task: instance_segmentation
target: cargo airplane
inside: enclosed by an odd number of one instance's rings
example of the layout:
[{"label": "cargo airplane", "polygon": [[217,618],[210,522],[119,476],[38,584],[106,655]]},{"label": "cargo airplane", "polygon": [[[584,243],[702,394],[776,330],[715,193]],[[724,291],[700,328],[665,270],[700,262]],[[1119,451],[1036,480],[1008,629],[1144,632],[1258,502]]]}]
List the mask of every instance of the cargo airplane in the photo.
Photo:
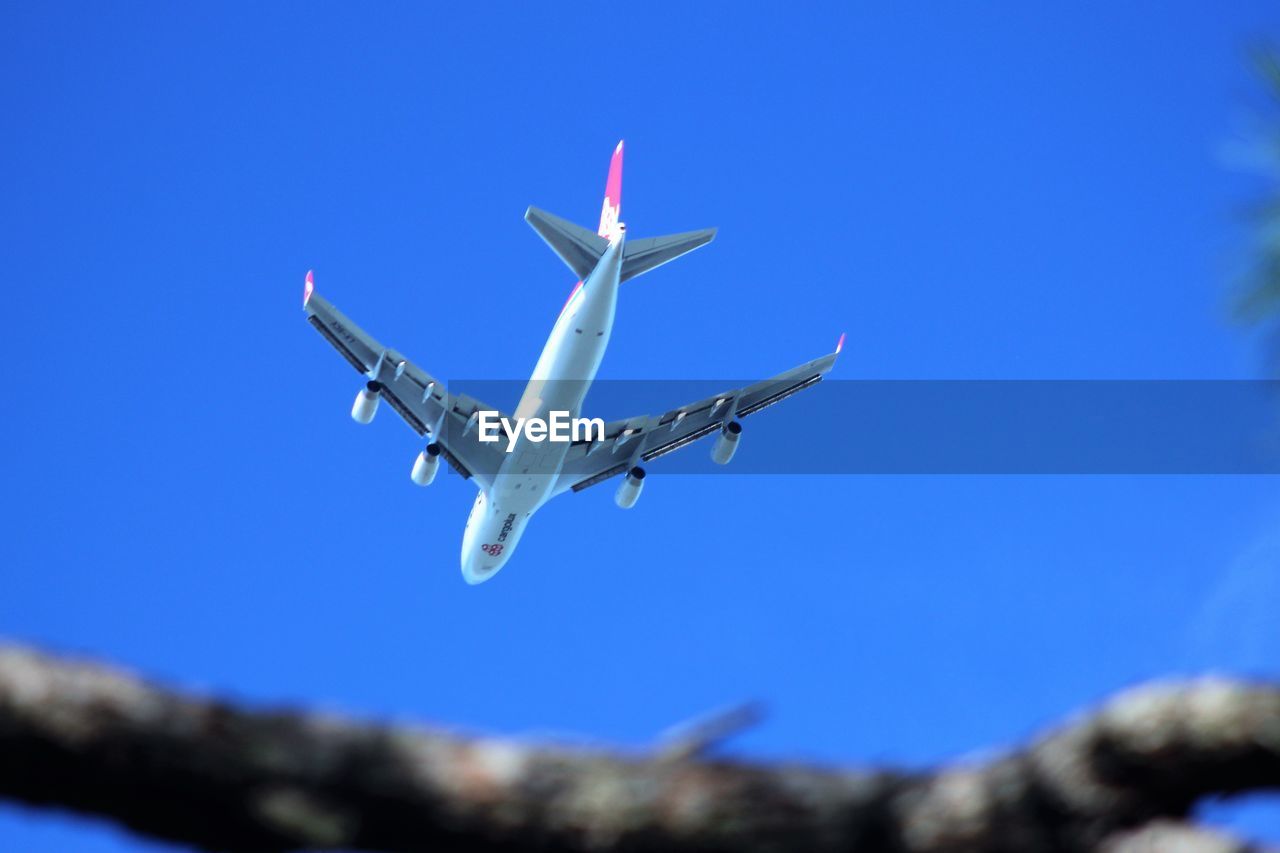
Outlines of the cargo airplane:
[{"label": "cargo airplane", "polygon": [[[476,482],[479,492],[465,527],[461,552],[462,577],[470,584],[489,580],[509,561],[533,513],[549,499],[566,491],[577,492],[622,474],[614,500],[622,509],[634,506],[642,491],[647,463],[709,435],[716,435],[710,454],[716,463],[727,464],[739,445],[742,429],[740,420],[819,382],[833,366],[845,338],[841,336],[834,352],[771,378],[654,415],[610,422],[564,441],[541,441],[526,432],[497,442],[478,428],[483,413],[488,421],[501,412],[471,397],[451,390],[396,351],[382,346],[315,291],[313,273],[307,273],[303,302],[308,321],[367,381],[356,397],[351,414],[358,423],[370,423],[382,399],[417,432],[430,440],[412,465],[411,481],[424,487],[434,480],[442,459],[459,474]],[[712,241],[715,228],[630,241],[620,218],[623,148],[620,141],[612,156],[598,230],[594,232],[531,206],[524,215],[527,222],[579,278],[554,325],[511,421],[559,416],[577,418],[611,337],[619,285]]]}]

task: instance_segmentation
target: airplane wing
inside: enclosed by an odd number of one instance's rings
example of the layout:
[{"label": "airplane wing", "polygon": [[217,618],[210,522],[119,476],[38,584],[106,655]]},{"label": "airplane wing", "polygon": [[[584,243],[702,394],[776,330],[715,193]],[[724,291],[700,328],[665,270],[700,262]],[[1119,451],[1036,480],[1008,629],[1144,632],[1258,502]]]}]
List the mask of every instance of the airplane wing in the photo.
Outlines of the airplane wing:
[{"label": "airplane wing", "polygon": [[465,478],[473,477],[486,489],[491,483],[504,459],[499,443],[480,443],[473,417],[478,411],[499,411],[465,394],[450,394],[442,383],[409,361],[397,351],[386,348],[356,325],[333,305],[314,291],[312,274],[308,273],[304,301],[308,322],[360,373],[379,385],[379,394],[418,435],[431,437],[442,446],[442,454],[451,467]]},{"label": "airplane wing", "polygon": [[732,389],[656,416],[642,416],[606,423],[603,440],[574,442],[568,452],[555,488],[557,494],[570,489],[577,492],[622,473],[639,461],[649,462],[717,432],[728,421],[747,417],[818,383],[833,367],[844,342],[843,334],[834,352],[771,378],[742,388]]}]

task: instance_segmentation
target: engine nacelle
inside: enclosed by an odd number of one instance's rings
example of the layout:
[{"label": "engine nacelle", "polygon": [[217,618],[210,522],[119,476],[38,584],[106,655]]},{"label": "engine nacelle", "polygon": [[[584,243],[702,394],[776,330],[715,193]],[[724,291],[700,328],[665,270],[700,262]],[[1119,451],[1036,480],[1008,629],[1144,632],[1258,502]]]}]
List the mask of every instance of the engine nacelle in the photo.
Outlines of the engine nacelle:
[{"label": "engine nacelle", "polygon": [[411,481],[417,485],[426,487],[432,483],[439,469],[441,450],[439,443],[432,442],[418,455],[411,472]]},{"label": "engine nacelle", "polygon": [[363,424],[369,424],[373,420],[378,408],[380,397],[381,384],[375,381],[370,381],[357,395],[351,411],[352,418],[357,422]]},{"label": "engine nacelle", "polygon": [[646,472],[641,466],[634,466],[627,473],[622,483],[615,494],[615,502],[619,508],[628,509],[634,506],[642,491]]},{"label": "engine nacelle", "polygon": [[738,447],[742,430],[741,424],[737,421],[731,421],[722,428],[711,451],[711,458],[715,463],[723,465],[728,463],[734,455]]}]

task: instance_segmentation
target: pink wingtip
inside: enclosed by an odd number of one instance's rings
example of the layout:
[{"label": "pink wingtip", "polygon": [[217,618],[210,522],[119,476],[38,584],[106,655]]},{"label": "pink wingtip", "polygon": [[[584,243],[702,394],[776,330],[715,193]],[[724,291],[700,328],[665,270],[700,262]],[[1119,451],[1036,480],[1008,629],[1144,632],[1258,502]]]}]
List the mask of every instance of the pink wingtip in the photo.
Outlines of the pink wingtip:
[{"label": "pink wingtip", "polygon": [[306,307],[314,291],[314,278],[313,271],[309,270],[306,276],[304,291],[303,307]]},{"label": "pink wingtip", "polygon": [[845,342],[846,337],[845,333],[842,333],[839,338],[836,346],[835,351],[838,355],[841,351]]}]

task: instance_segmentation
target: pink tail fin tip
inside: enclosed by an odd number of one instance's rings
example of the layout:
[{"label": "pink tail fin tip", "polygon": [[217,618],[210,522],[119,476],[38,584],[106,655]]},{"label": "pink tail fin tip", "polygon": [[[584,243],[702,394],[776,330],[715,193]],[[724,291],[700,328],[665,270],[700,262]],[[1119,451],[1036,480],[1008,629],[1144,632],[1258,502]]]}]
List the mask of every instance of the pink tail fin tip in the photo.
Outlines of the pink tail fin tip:
[{"label": "pink tail fin tip", "polygon": [[314,291],[314,278],[313,271],[309,270],[306,276],[304,291],[304,295],[303,306],[306,307]]},{"label": "pink tail fin tip", "polygon": [[620,218],[621,204],[623,152],[623,141],[619,141],[612,156],[607,180],[598,233],[602,237],[610,238]]},{"label": "pink tail fin tip", "polygon": [[839,338],[836,346],[835,351],[837,354],[841,352],[846,339],[845,333],[842,333]]}]

